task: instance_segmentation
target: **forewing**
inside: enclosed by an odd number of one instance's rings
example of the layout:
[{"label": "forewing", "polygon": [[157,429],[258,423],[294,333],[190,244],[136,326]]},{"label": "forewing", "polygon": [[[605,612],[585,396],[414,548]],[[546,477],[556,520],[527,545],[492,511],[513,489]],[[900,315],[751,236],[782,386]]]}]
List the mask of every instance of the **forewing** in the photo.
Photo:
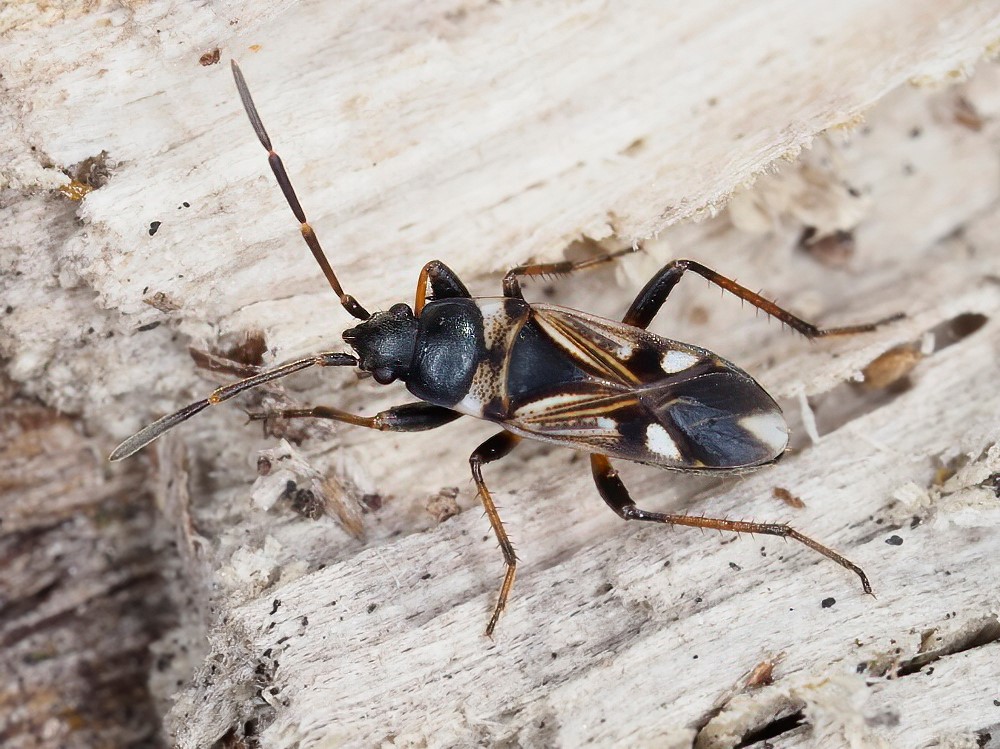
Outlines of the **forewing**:
[{"label": "forewing", "polygon": [[787,443],[787,429],[778,406],[749,375],[709,351],[659,337],[644,330],[568,310],[541,305],[532,311],[538,326],[586,376],[549,384],[521,403],[513,403],[508,425],[512,430],[537,439],[628,460],[676,468],[717,469],[747,467],[769,462],[781,455]]},{"label": "forewing", "polygon": [[[686,465],[702,468],[737,468],[763,464],[778,458],[787,446],[788,434],[780,409],[763,389],[748,375],[725,362],[718,362],[710,371],[658,387],[650,387],[640,393],[641,417],[650,419],[645,427],[645,447],[652,453],[674,459],[679,454]],[[638,422],[630,434],[637,438]]]}]

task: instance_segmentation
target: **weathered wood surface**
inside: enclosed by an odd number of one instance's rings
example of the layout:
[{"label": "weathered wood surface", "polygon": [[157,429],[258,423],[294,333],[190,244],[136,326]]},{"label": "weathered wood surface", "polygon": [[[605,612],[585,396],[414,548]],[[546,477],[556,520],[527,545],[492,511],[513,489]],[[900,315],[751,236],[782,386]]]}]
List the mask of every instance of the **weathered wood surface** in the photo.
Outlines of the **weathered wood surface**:
[{"label": "weathered wood surface", "polygon": [[[3,667],[9,676],[0,733],[11,747],[154,743],[158,715],[180,746],[202,746],[249,730],[262,746],[521,744],[726,746],[771,735],[790,746],[923,746],[999,735],[996,561],[998,502],[989,477],[1000,470],[997,377],[1000,299],[1000,74],[983,63],[970,83],[937,92],[932,84],[960,78],[1000,36],[1000,18],[991,2],[800,3],[663,5],[397,3],[373,13],[348,4],[82,6],[47,15],[4,9],[1,113],[14,135],[3,142],[3,289],[0,346],[10,384],[3,459]],[[463,421],[421,438],[318,426],[292,432],[302,464],[251,484],[258,450],[276,448],[233,409],[204,415],[134,463],[107,467],[100,459],[120,436],[210,388],[220,377],[196,370],[187,346],[223,351],[251,327],[265,331],[268,363],[335,344],[348,321],[310,262],[237,102],[225,65],[202,67],[197,58],[217,46],[241,60],[270,131],[346,286],[372,308],[409,298],[422,261],[441,257],[479,294],[498,293],[498,270],[527,258],[553,259],[662,234],[616,269],[553,282],[558,302],[619,316],[648,275],[672,256],[693,256],[828,324],[906,312],[908,319],[867,338],[809,345],[694,281],[681,284],[653,329],[710,347],[745,366],[779,397],[795,429],[795,452],[775,468],[723,482],[623,466],[623,475],[642,505],[710,515],[787,521],[848,554],[870,573],[879,599],[863,597],[851,575],[793,544],[623,525],[600,503],[582,460],[528,444],[486,472],[523,559],[510,607],[492,644],[481,635],[503,572],[499,553],[476,504],[464,457],[494,430]],[[266,397],[334,404],[368,414],[406,396],[343,373],[298,376]],[[882,352],[912,341],[925,350],[904,391],[864,393],[848,382]],[[70,182],[59,169],[93,157],[111,176],[78,205],[51,191]],[[277,498],[291,476],[326,502],[327,516],[313,522]],[[795,246],[805,226],[851,234],[809,255]],[[745,690],[747,673],[774,659],[774,684]],[[726,212],[708,221],[667,226],[722,205],[737,190]],[[435,516],[456,490],[462,513],[438,525]],[[784,487],[807,505],[794,510],[771,495]],[[362,511],[363,540],[341,523]]]}]

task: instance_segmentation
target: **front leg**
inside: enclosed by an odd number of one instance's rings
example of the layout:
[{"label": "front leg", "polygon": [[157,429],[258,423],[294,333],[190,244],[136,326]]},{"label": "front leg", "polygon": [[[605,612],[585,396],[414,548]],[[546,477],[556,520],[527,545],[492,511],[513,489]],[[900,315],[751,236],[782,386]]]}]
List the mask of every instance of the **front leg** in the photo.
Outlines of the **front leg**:
[{"label": "front leg", "polygon": [[414,310],[415,315],[419,315],[427,299],[427,286],[430,285],[432,299],[459,298],[470,298],[471,296],[464,284],[453,271],[440,261],[434,260],[424,265],[419,275],[415,297]]}]

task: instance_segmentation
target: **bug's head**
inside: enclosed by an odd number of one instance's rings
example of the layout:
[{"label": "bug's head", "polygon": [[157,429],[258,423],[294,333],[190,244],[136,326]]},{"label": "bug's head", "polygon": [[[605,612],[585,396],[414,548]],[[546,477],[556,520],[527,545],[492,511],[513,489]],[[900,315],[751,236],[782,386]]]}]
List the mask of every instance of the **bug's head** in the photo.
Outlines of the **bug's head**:
[{"label": "bug's head", "polygon": [[392,306],[388,311],[377,312],[368,319],[343,333],[343,338],[358,354],[360,369],[371,372],[375,380],[381,384],[388,384],[397,379],[405,379],[413,358],[417,329],[417,321],[409,305],[401,303]]}]

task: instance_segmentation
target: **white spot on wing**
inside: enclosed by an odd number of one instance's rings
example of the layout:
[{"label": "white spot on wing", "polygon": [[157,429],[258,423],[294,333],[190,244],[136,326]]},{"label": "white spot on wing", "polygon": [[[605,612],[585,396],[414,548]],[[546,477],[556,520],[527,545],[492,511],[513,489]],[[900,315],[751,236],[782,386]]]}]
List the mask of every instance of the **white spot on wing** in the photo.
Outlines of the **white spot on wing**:
[{"label": "white spot on wing", "polygon": [[675,443],[664,427],[658,424],[648,424],[646,431],[646,445],[650,451],[667,458],[679,461],[681,457],[680,453]]},{"label": "white spot on wing", "polygon": [[664,372],[668,374],[678,373],[692,367],[699,361],[699,357],[684,351],[676,350],[669,350],[661,359],[661,366]]},{"label": "white spot on wing", "polygon": [[739,426],[773,451],[774,456],[780,454],[788,444],[788,428],[780,412],[771,411],[745,417],[739,420]]}]

